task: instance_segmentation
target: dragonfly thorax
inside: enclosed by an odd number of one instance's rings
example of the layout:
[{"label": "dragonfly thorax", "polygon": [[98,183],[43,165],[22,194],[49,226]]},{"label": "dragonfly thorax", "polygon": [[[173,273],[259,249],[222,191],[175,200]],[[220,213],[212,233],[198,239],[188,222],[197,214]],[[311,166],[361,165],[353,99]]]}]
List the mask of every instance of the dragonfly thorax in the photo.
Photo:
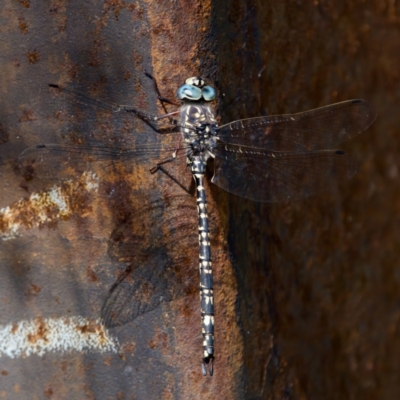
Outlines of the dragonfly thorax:
[{"label": "dragonfly thorax", "polygon": [[190,146],[187,153],[188,163],[192,162],[194,157],[200,156],[205,163],[212,154],[212,150],[216,146],[217,136],[217,123],[213,113],[210,107],[206,105],[192,104],[181,106],[181,129],[183,141]]}]

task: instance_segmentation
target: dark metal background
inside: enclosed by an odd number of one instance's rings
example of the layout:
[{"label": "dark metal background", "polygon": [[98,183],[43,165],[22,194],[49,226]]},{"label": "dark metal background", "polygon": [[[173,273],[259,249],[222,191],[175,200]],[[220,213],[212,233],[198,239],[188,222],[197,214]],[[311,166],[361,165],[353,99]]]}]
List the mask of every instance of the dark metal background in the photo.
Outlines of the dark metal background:
[{"label": "dark metal background", "polygon": [[[235,399],[394,399],[399,391],[399,248],[396,244],[399,233],[398,137],[399,115],[398,57],[400,9],[391,1],[289,1],[268,3],[261,1],[188,2],[56,1],[34,3],[20,0],[3,2],[0,18],[0,74],[2,94],[0,112],[0,207],[11,206],[37,188],[18,174],[14,163],[20,152],[32,144],[79,141],[88,130],[104,143],[139,132],[139,140],[157,140],[149,129],[133,118],[120,122],[88,112],[76,113],[66,99],[57,98],[47,89],[47,83],[76,84],[101,98],[133,105],[150,113],[161,113],[145,70],[157,76],[162,94],[170,99],[185,78],[199,73],[219,90],[218,107],[222,122],[259,115],[297,112],[352,98],[366,98],[377,107],[378,120],[367,132],[344,147],[359,159],[359,173],[349,182],[329,182],[330,191],[303,201],[282,205],[261,205],[232,196],[208,184],[216,300],[216,351],[215,376],[204,378],[200,372],[201,339],[197,279],[197,220],[194,200],[162,174],[150,175],[151,162],[136,166],[132,173],[117,170],[100,183],[99,193],[64,193],[75,207],[68,217],[61,220],[48,209],[49,222],[32,229],[36,211],[31,206],[20,220],[20,237],[0,242],[0,325],[27,319],[81,315],[95,320],[126,258],[145,266],[147,250],[156,242],[159,251],[149,257],[172,266],[186,286],[182,297],[112,331],[122,346],[119,354],[56,353],[13,359],[1,356],[0,396],[10,399],[55,398],[134,399]],[[127,238],[128,247],[117,239]]]}]

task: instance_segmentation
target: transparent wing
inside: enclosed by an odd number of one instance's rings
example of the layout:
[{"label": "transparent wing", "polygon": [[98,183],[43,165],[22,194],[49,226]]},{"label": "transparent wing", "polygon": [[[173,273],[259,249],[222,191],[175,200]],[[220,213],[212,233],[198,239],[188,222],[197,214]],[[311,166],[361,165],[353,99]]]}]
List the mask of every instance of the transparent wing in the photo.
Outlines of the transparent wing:
[{"label": "transparent wing", "polygon": [[213,152],[215,156],[215,171],[212,182],[231,193],[257,201],[266,202],[276,202],[305,197],[329,187],[331,181],[350,178],[356,171],[356,165],[353,159],[343,152],[336,149],[337,145],[359,134],[370,126],[376,118],[376,114],[371,105],[363,100],[352,100],[297,114],[255,118],[236,121],[221,127],[218,133],[218,143]]},{"label": "transparent wing", "polygon": [[83,92],[73,88],[68,87],[64,87],[56,84],[49,84],[49,87],[53,88],[69,98],[73,103],[91,107],[95,109],[106,110],[115,113],[133,112],[137,110],[132,106],[118,104],[110,102],[105,102],[97,99]]},{"label": "transparent wing", "polygon": [[239,146],[231,145],[224,145],[224,151],[227,147],[236,149],[235,157],[219,157],[218,146],[215,150],[216,155],[214,176],[212,182],[229,192],[242,197],[261,202],[284,202],[294,199],[303,198],[320,191],[329,186],[333,179],[338,180],[346,179],[354,175],[356,171],[356,164],[352,158],[338,150],[323,150],[311,152],[259,152],[256,156],[253,152],[249,157],[238,151]]},{"label": "transparent wing", "polygon": [[24,177],[29,180],[35,177],[42,179],[69,179],[77,176],[87,170],[90,170],[99,174],[100,176],[106,174],[112,168],[120,164],[127,166],[143,158],[150,160],[154,160],[154,165],[158,161],[170,156],[176,148],[173,144],[177,141],[172,139],[169,144],[162,145],[149,144],[130,149],[118,147],[71,145],[67,146],[65,145],[49,144],[33,146],[28,148],[22,152],[18,159],[19,168]]},{"label": "transparent wing", "polygon": [[376,120],[376,113],[371,105],[366,100],[350,100],[308,111],[291,115],[280,115],[265,117],[260,117],[235,121],[220,127],[218,137],[224,143],[254,147],[272,151],[308,151],[330,149],[335,149],[339,144],[356,136],[368,128]]}]

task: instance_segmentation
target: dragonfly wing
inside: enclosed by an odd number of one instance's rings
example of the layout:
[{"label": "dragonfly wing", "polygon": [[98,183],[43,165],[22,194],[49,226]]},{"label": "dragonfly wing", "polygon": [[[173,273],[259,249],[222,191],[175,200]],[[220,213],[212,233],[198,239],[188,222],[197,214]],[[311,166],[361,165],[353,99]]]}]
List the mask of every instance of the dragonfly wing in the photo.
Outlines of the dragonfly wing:
[{"label": "dragonfly wing", "polygon": [[335,149],[339,144],[356,136],[368,128],[376,118],[376,113],[371,105],[366,100],[351,100],[292,115],[280,115],[247,119],[232,122],[220,127],[218,134],[219,139],[225,143],[254,147],[271,151],[309,151],[329,149]]},{"label": "dragonfly wing", "polygon": [[227,191],[242,197],[261,202],[284,202],[294,199],[303,198],[327,188],[333,180],[347,179],[356,173],[356,165],[353,159],[343,152],[336,150],[321,150],[306,152],[267,152],[255,148],[244,152],[240,146],[232,145],[221,145],[214,148],[215,160],[215,170],[212,182]]},{"label": "dragonfly wing", "polygon": [[84,172],[89,170],[96,173],[100,176],[107,174],[110,170],[120,164],[128,165],[142,158],[157,160],[171,154],[174,149],[173,147],[156,145],[143,145],[134,149],[130,149],[119,147],[72,145],[47,144],[34,146],[28,148],[22,152],[18,159],[18,165],[21,173],[28,180],[34,178],[45,179],[59,179],[64,180],[73,178],[78,176]]},{"label": "dragonfly wing", "polygon": [[73,104],[81,105],[86,107],[88,106],[100,110],[106,110],[115,113],[121,112],[125,112],[129,111],[134,108],[130,106],[120,105],[115,103],[102,101],[91,96],[83,92],[71,87],[65,87],[60,85],[54,84],[49,84],[49,86],[59,92],[68,97]]}]

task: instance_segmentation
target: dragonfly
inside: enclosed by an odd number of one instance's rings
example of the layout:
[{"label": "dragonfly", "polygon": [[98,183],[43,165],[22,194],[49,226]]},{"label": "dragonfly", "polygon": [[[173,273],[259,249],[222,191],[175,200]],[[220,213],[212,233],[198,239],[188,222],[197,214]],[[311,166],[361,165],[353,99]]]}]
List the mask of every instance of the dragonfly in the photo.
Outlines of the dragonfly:
[{"label": "dragonfly", "polygon": [[[161,102],[176,106],[176,110],[157,116],[148,115],[135,107],[103,102],[75,89],[56,85],[50,86],[85,105],[119,114],[130,114],[148,124],[157,134],[170,135],[178,145],[138,144],[132,147],[122,146],[46,144],[33,146],[25,150],[19,157],[19,164],[28,176],[52,174],[74,168],[84,170],[92,168],[97,163],[102,165],[103,171],[116,162],[129,163],[144,158],[161,157],[150,172],[163,171],[166,164],[173,163],[180,157],[184,157],[195,183],[198,219],[201,320],[203,342],[202,373],[213,375],[215,354],[214,347],[214,302],[210,234],[204,178],[208,161],[214,159],[214,173],[211,182],[232,194],[258,202],[285,202],[306,197],[328,188],[333,180],[344,180],[352,177],[356,171],[356,165],[353,158],[339,148],[340,144],[362,133],[376,120],[376,113],[370,103],[361,99],[350,100],[295,114],[264,116],[238,120],[219,126],[211,103],[216,99],[216,90],[198,75],[187,79],[177,90],[178,103],[162,98],[155,84]],[[108,325],[113,326],[113,315],[108,302],[106,309]],[[136,283],[136,300],[140,295],[141,285]],[[114,300],[120,290],[116,290],[117,283],[110,298]],[[160,127],[162,121],[167,121],[168,129]],[[127,286],[127,281],[122,278],[120,283]],[[152,281],[152,287],[157,287],[156,283]],[[169,156],[162,158],[163,153]]]}]

